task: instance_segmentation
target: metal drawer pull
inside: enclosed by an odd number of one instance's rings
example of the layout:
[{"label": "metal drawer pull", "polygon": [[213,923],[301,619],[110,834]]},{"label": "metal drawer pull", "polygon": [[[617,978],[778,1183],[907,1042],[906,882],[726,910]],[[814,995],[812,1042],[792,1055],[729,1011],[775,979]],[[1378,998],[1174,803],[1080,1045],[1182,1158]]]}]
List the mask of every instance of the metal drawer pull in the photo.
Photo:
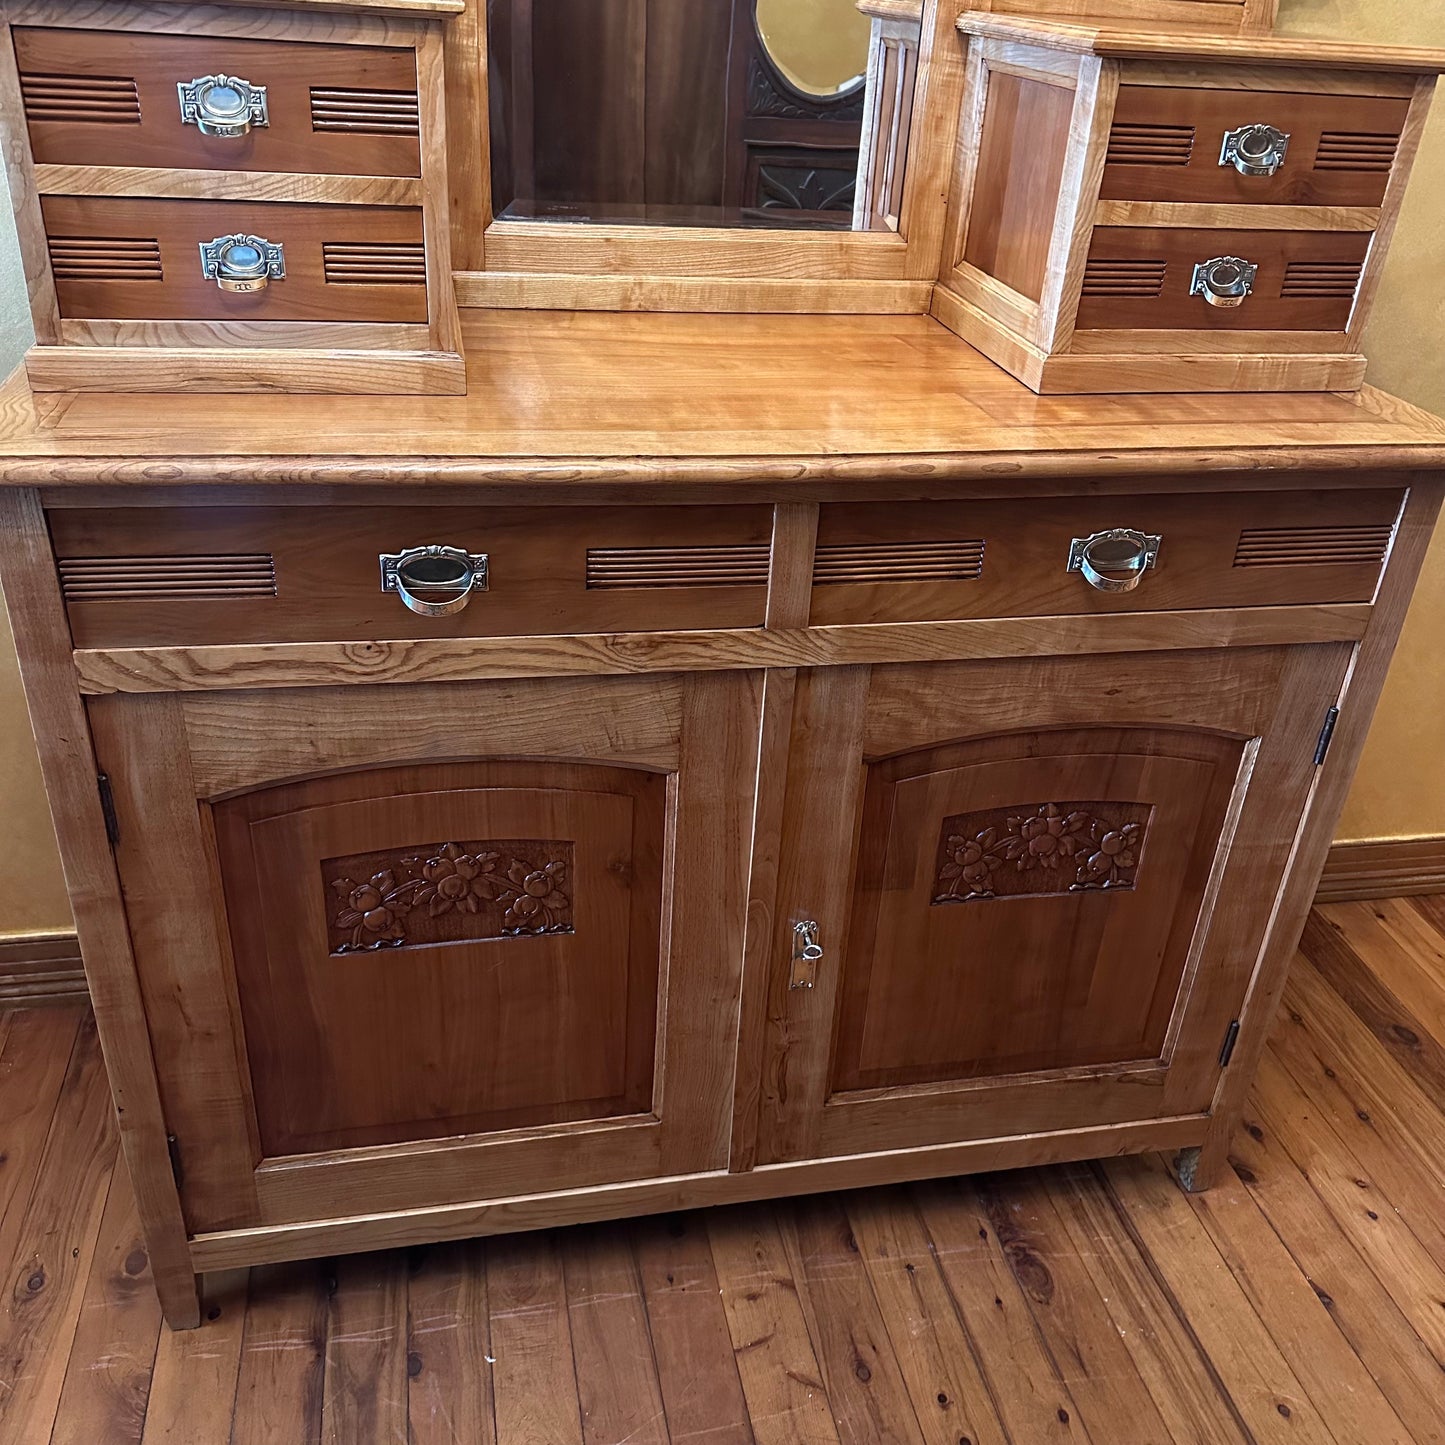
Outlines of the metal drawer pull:
[{"label": "metal drawer pull", "polygon": [[204,135],[227,138],[238,138],[248,134],[252,127],[269,127],[267,87],[254,85],[238,77],[217,74],[179,83],[178,87],[182,124],[195,124]]},{"label": "metal drawer pull", "polygon": [[237,294],[249,294],[265,290],[272,280],[283,280],[286,274],[283,244],[271,242],[258,236],[238,233],[217,238],[209,243],[201,243],[200,251],[203,274],[224,291]]},{"label": "metal drawer pull", "polygon": [[1189,295],[1202,296],[1210,306],[1225,308],[1237,308],[1252,294],[1259,266],[1237,257],[1225,256],[1211,259],[1195,265]]},{"label": "metal drawer pull", "polygon": [[1282,168],[1288,152],[1291,136],[1269,124],[1253,123],[1228,131],[1224,135],[1219,164],[1223,167],[1232,165],[1241,175],[1272,177]]},{"label": "metal drawer pull", "polygon": [[[408,548],[397,554],[380,554],[381,591],[398,593],[407,608],[424,617],[444,617],[461,612],[469,603],[474,593],[488,590],[489,558],[487,554],[472,554],[460,548],[436,545]],[[454,594],[437,601],[421,594]]]},{"label": "metal drawer pull", "polygon": [[812,919],[793,923],[794,941],[789,989],[811,989],[815,986],[817,966],[824,956],[824,950],[819,940],[819,924]]},{"label": "metal drawer pull", "polygon": [[[1156,565],[1162,536],[1143,533],[1132,529],[1112,529],[1072,540],[1067,571],[1081,573],[1087,582],[1098,590],[1111,593],[1126,593],[1138,587],[1146,570]],[[1122,573],[1122,576],[1111,576],[1106,573]]]}]

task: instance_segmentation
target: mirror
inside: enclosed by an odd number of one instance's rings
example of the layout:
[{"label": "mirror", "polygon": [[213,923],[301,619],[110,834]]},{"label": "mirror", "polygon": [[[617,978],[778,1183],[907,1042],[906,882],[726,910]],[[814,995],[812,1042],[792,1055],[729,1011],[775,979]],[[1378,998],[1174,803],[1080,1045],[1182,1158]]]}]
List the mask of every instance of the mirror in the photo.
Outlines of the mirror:
[{"label": "mirror", "polygon": [[[883,224],[857,204],[860,158],[870,104],[870,20],[854,0],[487,0],[493,209],[497,219],[586,223],[842,230]],[[886,112],[906,114],[909,107],[889,104]]]},{"label": "mirror", "polygon": [[767,55],[786,82],[803,95],[817,99],[827,99],[851,93],[866,83],[870,27],[866,18],[845,0],[755,0],[756,29]]}]

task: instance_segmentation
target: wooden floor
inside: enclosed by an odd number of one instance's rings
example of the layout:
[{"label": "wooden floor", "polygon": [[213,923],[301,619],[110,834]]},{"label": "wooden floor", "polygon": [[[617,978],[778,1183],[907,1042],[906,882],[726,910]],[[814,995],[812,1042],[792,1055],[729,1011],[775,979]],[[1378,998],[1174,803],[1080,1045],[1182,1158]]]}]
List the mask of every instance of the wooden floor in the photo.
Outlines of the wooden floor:
[{"label": "wooden floor", "polygon": [[162,1329],[115,1140],[92,1023],[78,1008],[0,1014],[0,1440],[4,1445],[261,1444],[661,1445],[666,1440],[714,1445],[1063,1445],[1228,1445],[1233,1442],[1369,1445],[1445,1439],[1445,898],[1333,905],[1316,911],[1235,1152],[1234,1175],[1207,1196],[1184,1197],[1155,1158],[1041,1170],[262,1270],[210,1279],[208,1324],[188,1335]]}]

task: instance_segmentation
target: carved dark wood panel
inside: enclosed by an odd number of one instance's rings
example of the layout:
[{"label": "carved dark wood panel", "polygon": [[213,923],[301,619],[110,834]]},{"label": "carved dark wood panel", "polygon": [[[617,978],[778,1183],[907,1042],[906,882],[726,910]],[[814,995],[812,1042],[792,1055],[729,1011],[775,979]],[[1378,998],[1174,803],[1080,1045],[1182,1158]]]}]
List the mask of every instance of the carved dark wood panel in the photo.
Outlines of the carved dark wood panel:
[{"label": "carved dark wood panel", "polygon": [[938,845],[934,905],[1017,896],[1050,896],[1089,889],[1133,889],[1153,809],[1149,804],[1114,802],[1074,802],[1024,805],[958,815],[944,819]]},{"label": "carved dark wood panel", "polygon": [[328,893],[329,943],[333,954],[530,935],[574,933],[573,908],[569,892],[574,844],[555,840],[491,840],[480,842],[417,845],[412,848],[323,860],[321,873]]}]

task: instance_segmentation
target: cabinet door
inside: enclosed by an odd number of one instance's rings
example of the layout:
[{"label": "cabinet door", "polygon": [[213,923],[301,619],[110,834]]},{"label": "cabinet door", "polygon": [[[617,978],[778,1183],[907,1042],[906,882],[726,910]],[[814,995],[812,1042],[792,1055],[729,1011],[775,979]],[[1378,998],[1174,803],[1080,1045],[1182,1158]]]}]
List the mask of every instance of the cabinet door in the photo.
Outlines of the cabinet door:
[{"label": "cabinet door", "polygon": [[90,705],[98,754],[113,783],[120,837],[117,851],[169,1129],[175,1134],[187,1224],[200,1231],[538,1192],[725,1167],[758,722],[759,676],[740,673],[679,678],[566,680],[111,698]]},{"label": "cabinet door", "polygon": [[[1342,683],[1350,648],[1334,646],[834,669],[801,678],[794,715],[762,1080],[759,1155],[769,1163],[1199,1114],[1210,1108],[1227,1031],[1242,1002],[1312,785],[1320,726]],[[823,954],[814,971],[794,961],[796,922],[815,921]]]}]

